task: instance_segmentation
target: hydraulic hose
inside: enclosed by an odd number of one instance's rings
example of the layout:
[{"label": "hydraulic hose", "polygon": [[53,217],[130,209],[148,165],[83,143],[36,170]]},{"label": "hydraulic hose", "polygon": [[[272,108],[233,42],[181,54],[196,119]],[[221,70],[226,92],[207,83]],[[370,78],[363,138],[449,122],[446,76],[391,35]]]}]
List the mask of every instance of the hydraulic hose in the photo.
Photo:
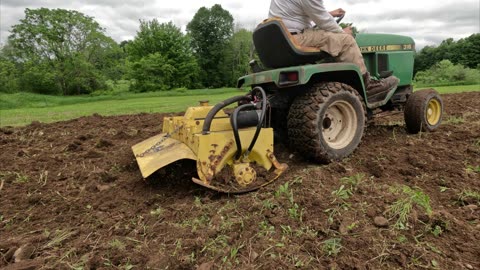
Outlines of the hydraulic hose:
[{"label": "hydraulic hose", "polygon": [[247,100],[250,98],[247,96],[236,96],[225,100],[217,104],[210,110],[205,119],[202,130],[202,134],[205,135],[210,133],[210,129],[213,119],[218,112],[225,107],[236,102],[238,102],[242,100]]},{"label": "hydraulic hose", "polygon": [[[215,116],[220,110],[229,105],[243,100],[250,100],[250,96],[236,96],[225,100],[217,104],[210,110],[205,119],[202,130],[203,135],[209,134],[212,121]],[[261,101],[262,106],[260,116],[254,136],[244,156],[247,157],[252,150],[257,140],[266,115],[267,99],[265,91],[260,87],[256,86],[251,92],[251,95],[254,96],[256,92],[260,92],[262,96]],[[239,112],[247,108],[255,108],[255,104],[245,104],[236,108],[233,113],[231,119],[231,123],[234,134],[235,142],[236,140],[237,151],[235,155],[235,159],[237,160],[240,158],[242,149],[237,120]]]},{"label": "hydraulic hose", "polygon": [[241,110],[248,108],[255,108],[255,104],[245,104],[238,107],[234,110],[231,118],[230,118],[233,131],[236,144],[237,148],[237,151],[235,155],[235,160],[237,160],[240,158],[242,149],[241,140],[240,140],[238,124],[237,122],[238,114]]},{"label": "hydraulic hose", "polygon": [[260,118],[253,138],[250,145],[245,153],[245,157],[248,157],[249,154],[253,148],[257,140],[262,126],[265,118],[266,113],[267,101],[267,97],[265,92],[261,87],[257,86],[252,91],[252,96],[255,96],[255,92],[258,91],[261,93],[262,97],[261,102],[262,105]]}]

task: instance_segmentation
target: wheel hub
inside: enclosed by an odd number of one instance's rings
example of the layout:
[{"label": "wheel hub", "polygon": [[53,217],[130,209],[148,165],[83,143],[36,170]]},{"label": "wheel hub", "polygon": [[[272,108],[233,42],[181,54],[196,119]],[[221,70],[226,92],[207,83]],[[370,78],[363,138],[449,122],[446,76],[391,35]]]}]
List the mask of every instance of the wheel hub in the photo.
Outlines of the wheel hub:
[{"label": "wheel hub", "polygon": [[331,127],[332,123],[332,119],[328,118],[328,116],[326,116],[323,121],[323,129],[329,129]]},{"label": "wheel hub", "polygon": [[251,167],[249,163],[238,163],[233,165],[233,169],[234,175],[236,181],[240,186],[245,187],[249,185],[256,180],[256,171]]},{"label": "wheel hub", "polygon": [[345,147],[352,141],[355,136],[355,133],[357,129],[357,115],[352,105],[346,101],[341,100],[333,103],[328,107],[326,112],[322,121],[322,134],[324,139],[329,147],[336,149],[341,149]]},{"label": "wheel hub", "polygon": [[430,125],[436,125],[440,119],[441,115],[441,106],[438,100],[434,99],[431,99],[428,103],[426,115],[427,120]]}]

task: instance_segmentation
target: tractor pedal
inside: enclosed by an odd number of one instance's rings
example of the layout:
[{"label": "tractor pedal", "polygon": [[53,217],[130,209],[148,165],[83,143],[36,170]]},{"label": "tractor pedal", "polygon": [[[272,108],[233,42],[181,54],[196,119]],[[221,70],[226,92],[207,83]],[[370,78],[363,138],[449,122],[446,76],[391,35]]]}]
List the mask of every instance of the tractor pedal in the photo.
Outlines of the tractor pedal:
[{"label": "tractor pedal", "polygon": [[376,102],[383,100],[387,95],[390,91],[391,90],[387,90],[385,91],[379,92],[371,94],[367,92],[367,96],[369,103]]},{"label": "tractor pedal", "polygon": [[393,71],[391,70],[387,70],[379,72],[379,78],[383,79],[389,77],[393,75]]}]

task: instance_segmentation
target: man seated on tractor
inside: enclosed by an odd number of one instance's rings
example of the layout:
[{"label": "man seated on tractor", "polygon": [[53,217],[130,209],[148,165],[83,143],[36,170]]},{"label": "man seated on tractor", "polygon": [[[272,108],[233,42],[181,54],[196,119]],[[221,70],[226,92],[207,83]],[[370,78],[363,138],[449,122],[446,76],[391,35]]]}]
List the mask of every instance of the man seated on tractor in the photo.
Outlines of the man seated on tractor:
[{"label": "man seated on tractor", "polygon": [[[388,91],[398,85],[399,79],[393,76],[378,80],[371,78],[368,72],[359,47],[356,42],[352,34],[352,28],[349,26],[343,29],[338,25],[334,18],[343,16],[346,12],[340,8],[333,11],[329,12],[324,7],[323,0],[271,0],[269,14],[269,18],[276,17],[281,18],[283,22],[290,32],[301,46],[315,47],[322,51],[326,52],[340,62],[347,62],[356,64],[363,75],[364,83],[368,94],[375,94]],[[317,25],[312,28],[312,21]]]}]

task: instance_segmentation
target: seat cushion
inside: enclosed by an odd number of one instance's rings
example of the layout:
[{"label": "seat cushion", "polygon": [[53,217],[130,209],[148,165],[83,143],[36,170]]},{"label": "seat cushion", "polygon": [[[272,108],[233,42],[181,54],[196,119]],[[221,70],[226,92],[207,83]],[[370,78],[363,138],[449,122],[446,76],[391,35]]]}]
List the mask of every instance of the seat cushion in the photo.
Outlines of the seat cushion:
[{"label": "seat cushion", "polygon": [[327,53],[321,51],[317,48],[311,47],[300,46],[293,36],[288,31],[280,18],[270,18],[258,25],[253,34],[253,39],[256,50],[263,65],[268,68],[277,68],[301,65],[314,63],[327,57]]}]

